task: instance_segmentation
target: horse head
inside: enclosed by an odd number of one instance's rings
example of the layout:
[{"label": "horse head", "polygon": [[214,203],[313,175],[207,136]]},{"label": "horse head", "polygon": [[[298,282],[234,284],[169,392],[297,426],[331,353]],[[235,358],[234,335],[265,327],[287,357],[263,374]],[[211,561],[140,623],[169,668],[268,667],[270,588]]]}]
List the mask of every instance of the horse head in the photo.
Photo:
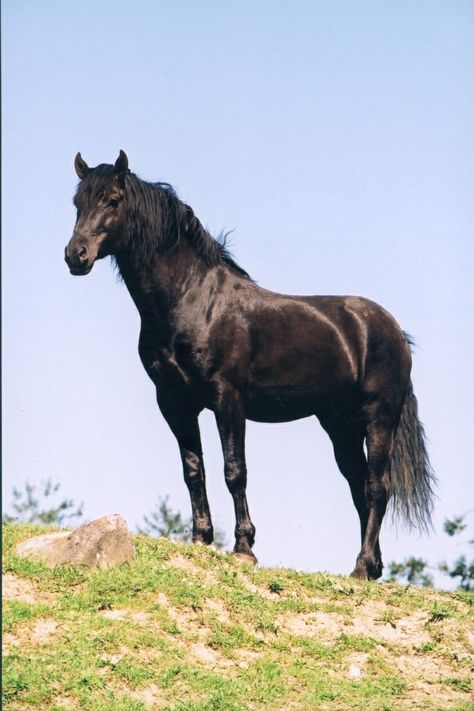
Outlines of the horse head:
[{"label": "horse head", "polygon": [[128,235],[126,213],[125,179],[129,172],[127,155],[121,150],[119,156],[114,165],[101,164],[94,168],[90,168],[78,152],[74,165],[80,181],[74,200],[77,211],[77,217],[72,237],[65,249],[65,259],[72,275],[84,275],[90,272],[96,260],[118,252],[127,243]]}]

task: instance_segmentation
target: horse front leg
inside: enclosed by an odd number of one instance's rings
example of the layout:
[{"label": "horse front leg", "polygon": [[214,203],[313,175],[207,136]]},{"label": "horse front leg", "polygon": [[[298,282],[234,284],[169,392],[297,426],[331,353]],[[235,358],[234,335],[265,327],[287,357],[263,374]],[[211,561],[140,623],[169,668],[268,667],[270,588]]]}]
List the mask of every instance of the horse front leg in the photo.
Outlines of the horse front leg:
[{"label": "horse front leg", "polygon": [[255,538],[255,528],[250,518],[246,495],[247,475],[245,457],[245,417],[238,396],[227,395],[215,410],[215,415],[224,455],[224,470],[226,485],[233,498],[236,522],[234,554],[246,562],[257,563],[256,558],[252,550]]},{"label": "horse front leg", "polygon": [[189,491],[192,510],[193,530],[192,537],[193,543],[201,543],[208,544],[212,543],[214,535],[207,495],[205,481],[205,473],[198,419],[198,415],[190,408],[186,408],[186,403],[178,402],[174,399],[168,399],[158,392],[158,404],[166,420],[178,442],[183,469],[184,479]]}]

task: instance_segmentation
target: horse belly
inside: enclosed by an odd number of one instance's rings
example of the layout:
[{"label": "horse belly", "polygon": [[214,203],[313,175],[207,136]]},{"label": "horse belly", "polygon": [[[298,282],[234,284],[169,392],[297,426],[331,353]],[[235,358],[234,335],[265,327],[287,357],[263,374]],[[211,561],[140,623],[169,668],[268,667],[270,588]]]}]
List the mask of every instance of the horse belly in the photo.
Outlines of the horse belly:
[{"label": "horse belly", "polygon": [[247,384],[244,396],[246,415],[249,419],[265,422],[281,422],[299,419],[331,410],[352,410],[358,400],[359,387],[358,374],[345,352],[330,346],[323,352],[317,346],[304,348],[295,346],[295,342],[288,348],[287,344],[278,346],[274,344],[266,359],[258,359],[249,370]]},{"label": "horse belly", "polygon": [[353,393],[347,393],[345,397],[340,393],[335,392],[329,393],[319,391],[313,387],[260,387],[249,391],[245,399],[245,412],[247,419],[259,422],[285,422],[299,419],[318,414],[327,410],[337,408],[338,401],[348,402],[353,399]]},{"label": "horse belly", "polygon": [[245,410],[246,418],[252,421],[270,423],[287,422],[307,417],[314,414],[314,409],[310,404],[300,403],[286,403],[277,398],[267,397],[256,402],[249,402],[246,406]]}]

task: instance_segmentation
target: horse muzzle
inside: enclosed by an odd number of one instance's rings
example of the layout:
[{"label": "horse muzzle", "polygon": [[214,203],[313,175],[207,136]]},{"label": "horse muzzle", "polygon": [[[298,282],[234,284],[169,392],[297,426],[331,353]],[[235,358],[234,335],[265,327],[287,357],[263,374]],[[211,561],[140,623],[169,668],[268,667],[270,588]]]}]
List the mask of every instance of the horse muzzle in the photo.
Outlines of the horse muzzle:
[{"label": "horse muzzle", "polygon": [[72,275],[87,275],[91,270],[96,260],[105,256],[104,243],[108,233],[104,232],[94,234],[94,238],[90,239],[80,233],[74,233],[65,249],[65,260]]},{"label": "horse muzzle", "polygon": [[87,275],[91,270],[95,260],[90,255],[86,246],[84,245],[78,245],[72,246],[70,242],[65,249],[65,260],[72,275]]}]

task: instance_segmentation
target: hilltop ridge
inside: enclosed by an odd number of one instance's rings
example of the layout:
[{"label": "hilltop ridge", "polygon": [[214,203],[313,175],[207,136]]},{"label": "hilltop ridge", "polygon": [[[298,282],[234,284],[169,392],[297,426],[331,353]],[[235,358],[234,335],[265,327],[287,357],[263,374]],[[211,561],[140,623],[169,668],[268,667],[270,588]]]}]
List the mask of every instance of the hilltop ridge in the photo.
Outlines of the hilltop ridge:
[{"label": "hilltop ridge", "polygon": [[393,583],[372,583],[319,573],[300,573],[293,570],[254,568],[212,548],[135,535],[136,560],[108,570],[99,571],[63,566],[51,569],[13,554],[15,543],[45,530],[29,525],[3,525],[4,662],[3,704],[12,711],[47,710],[140,711],[159,708],[168,711],[208,711],[354,709],[395,711],[399,709],[473,710],[471,680],[474,634],[471,612],[472,597],[467,594],[405,588]]}]

